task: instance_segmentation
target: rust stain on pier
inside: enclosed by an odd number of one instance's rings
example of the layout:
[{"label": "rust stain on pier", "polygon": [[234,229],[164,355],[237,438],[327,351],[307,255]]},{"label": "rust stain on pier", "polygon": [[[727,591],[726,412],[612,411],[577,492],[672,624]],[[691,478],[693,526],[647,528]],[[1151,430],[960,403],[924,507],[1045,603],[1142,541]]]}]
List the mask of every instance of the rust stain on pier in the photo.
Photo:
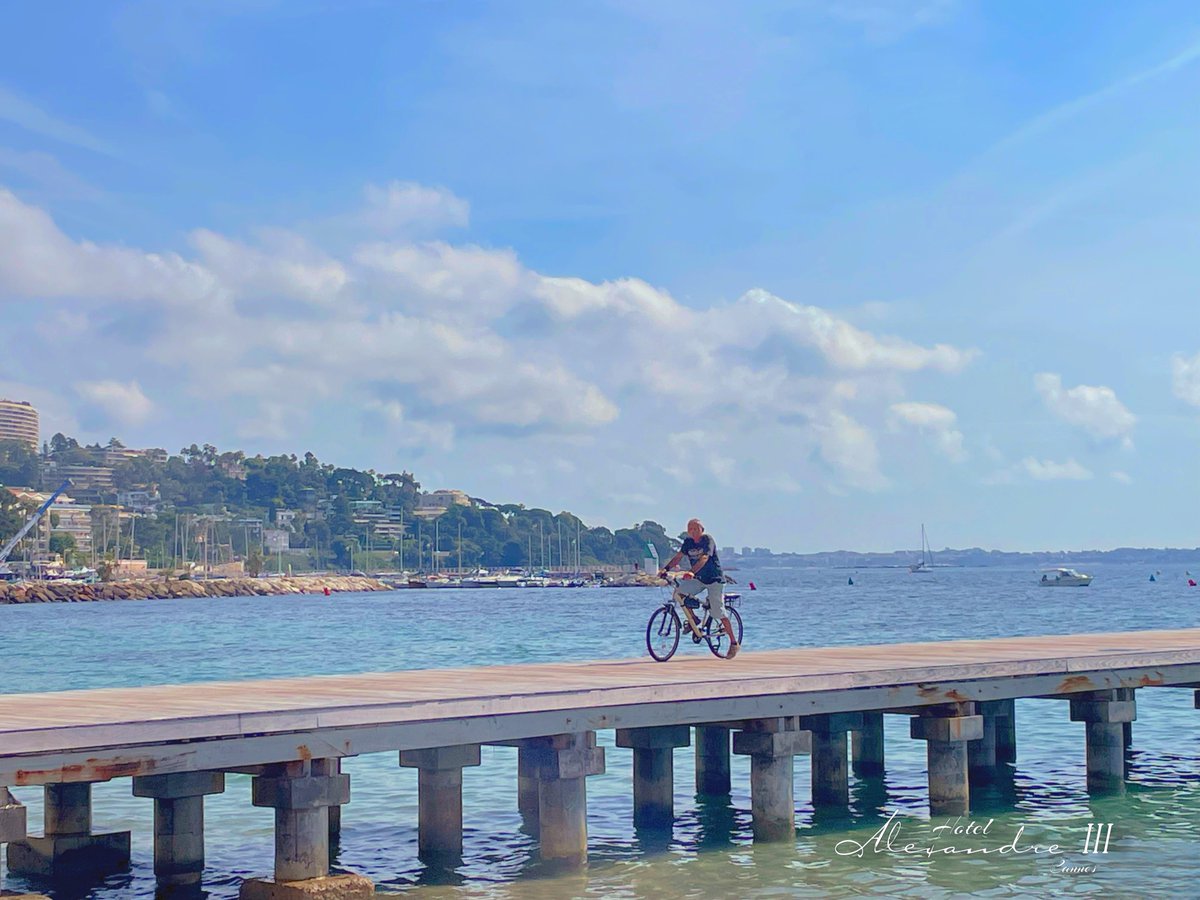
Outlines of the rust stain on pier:
[{"label": "rust stain on pier", "polygon": [[72,781],[103,782],[116,778],[150,774],[156,767],[154,760],[116,761],[92,758],[81,764],[72,764],[52,769],[17,769],[15,783],[19,786],[58,781]]},{"label": "rust stain on pier", "polygon": [[1082,691],[1095,689],[1093,682],[1086,676],[1070,676],[1063,680],[1058,687],[1057,693],[1072,693]]}]

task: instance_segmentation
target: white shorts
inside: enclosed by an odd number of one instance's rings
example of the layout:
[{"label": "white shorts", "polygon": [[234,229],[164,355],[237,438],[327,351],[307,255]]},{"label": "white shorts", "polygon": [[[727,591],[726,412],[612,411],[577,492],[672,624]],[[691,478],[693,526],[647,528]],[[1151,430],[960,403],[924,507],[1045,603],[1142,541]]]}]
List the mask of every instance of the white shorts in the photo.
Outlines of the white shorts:
[{"label": "white shorts", "polygon": [[709,584],[705,584],[696,578],[680,580],[677,584],[677,590],[686,597],[695,597],[700,595],[703,591],[707,590],[707,598],[710,614],[718,622],[727,616],[723,600],[724,581],[720,581]]}]

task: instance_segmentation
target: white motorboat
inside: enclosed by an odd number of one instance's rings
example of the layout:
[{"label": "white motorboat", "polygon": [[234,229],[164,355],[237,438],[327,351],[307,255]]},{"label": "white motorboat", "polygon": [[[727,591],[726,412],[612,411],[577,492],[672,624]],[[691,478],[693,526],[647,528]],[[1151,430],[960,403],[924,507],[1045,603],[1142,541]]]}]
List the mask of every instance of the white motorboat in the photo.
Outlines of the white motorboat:
[{"label": "white motorboat", "polygon": [[1092,576],[1080,573],[1073,569],[1067,568],[1051,568],[1044,570],[1039,583],[1043,586],[1088,586],[1092,580]]}]

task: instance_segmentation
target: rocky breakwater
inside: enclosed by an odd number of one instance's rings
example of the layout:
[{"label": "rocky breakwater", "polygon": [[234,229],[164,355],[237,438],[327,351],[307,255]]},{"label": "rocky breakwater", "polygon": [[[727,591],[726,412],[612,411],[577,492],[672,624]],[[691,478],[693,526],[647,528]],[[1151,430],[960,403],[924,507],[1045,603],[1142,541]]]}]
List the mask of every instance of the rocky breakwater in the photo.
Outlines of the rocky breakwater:
[{"label": "rocky breakwater", "polygon": [[236,578],[205,580],[156,579],[90,584],[60,582],[0,584],[0,604],[52,602],[80,602],[106,600],[140,600],[191,597],[219,597],[284,595],[289,594],[322,594],[326,592],[375,591],[392,590],[389,586],[373,578],[315,575],[265,578]]},{"label": "rocky breakwater", "polygon": [[656,574],[637,572],[609,576],[604,583],[604,587],[645,587],[662,586],[668,584],[665,580],[658,578]]}]

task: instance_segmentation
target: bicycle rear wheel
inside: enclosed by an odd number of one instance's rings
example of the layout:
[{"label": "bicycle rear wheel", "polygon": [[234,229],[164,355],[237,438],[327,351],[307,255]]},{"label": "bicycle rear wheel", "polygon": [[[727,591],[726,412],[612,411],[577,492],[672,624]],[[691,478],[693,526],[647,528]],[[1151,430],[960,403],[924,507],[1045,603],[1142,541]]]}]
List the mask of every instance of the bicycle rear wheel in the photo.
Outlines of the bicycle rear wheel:
[{"label": "bicycle rear wheel", "polygon": [[[712,653],[719,658],[727,658],[731,644],[720,622],[709,618],[705,630],[705,638]],[[742,642],[743,630],[743,622],[736,608],[728,607],[727,612],[739,646]]]},{"label": "bicycle rear wheel", "polygon": [[675,653],[679,643],[681,631],[681,622],[674,609],[667,607],[660,607],[651,616],[646,629],[646,644],[651,657],[657,661],[666,661]]}]

